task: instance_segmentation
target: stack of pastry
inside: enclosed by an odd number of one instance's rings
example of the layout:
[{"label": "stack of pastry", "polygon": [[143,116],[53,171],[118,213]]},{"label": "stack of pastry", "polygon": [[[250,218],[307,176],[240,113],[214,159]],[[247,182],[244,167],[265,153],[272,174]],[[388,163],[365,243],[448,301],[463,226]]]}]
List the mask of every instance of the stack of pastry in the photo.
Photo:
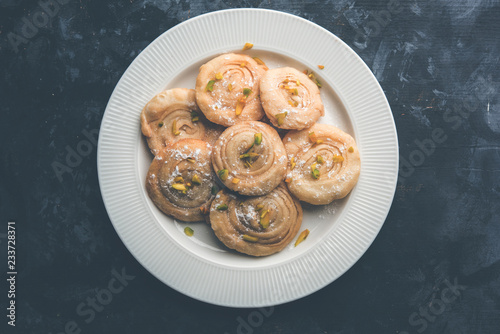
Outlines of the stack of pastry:
[{"label": "stack of pastry", "polygon": [[[281,251],[296,237],[302,222],[302,201],[315,205],[323,205],[346,196],[356,184],[360,171],[360,157],[355,141],[351,136],[334,126],[316,123],[324,113],[318,82],[306,74],[290,67],[268,69],[260,59],[241,54],[223,54],[201,66],[194,90],[177,88],[161,92],[146,105],[141,114],[141,128],[151,151],[155,156],[148,172],[146,186],[149,195],[156,206],[166,214],[183,221],[207,221],[220,241],[230,248],[239,252],[255,256],[265,256]],[[288,130],[282,140],[276,129]]]}]

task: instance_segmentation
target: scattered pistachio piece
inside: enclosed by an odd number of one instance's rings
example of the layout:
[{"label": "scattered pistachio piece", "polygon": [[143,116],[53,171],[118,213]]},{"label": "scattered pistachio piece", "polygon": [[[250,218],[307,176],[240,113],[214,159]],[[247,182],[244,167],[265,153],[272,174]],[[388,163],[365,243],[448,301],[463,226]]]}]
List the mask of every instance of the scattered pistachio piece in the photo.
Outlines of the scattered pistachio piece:
[{"label": "scattered pistachio piece", "polygon": [[176,136],[180,134],[180,131],[178,131],[177,126],[177,122],[175,119],[172,124],[172,133]]},{"label": "scattered pistachio piece", "polygon": [[318,87],[318,88],[322,88],[322,84],[319,82],[320,81],[316,79],[315,82]]},{"label": "scattered pistachio piece", "polygon": [[255,134],[254,135],[254,144],[256,145],[260,145],[262,141],[262,133],[257,133]]},{"label": "scattered pistachio piece", "polygon": [[318,139],[315,133],[314,132],[310,132],[309,134],[309,138],[312,143],[316,143]]},{"label": "scattered pistachio piece", "polygon": [[256,210],[259,211],[263,209],[264,207],[264,205],[260,204],[259,203],[256,207]]},{"label": "scattered pistachio piece", "polygon": [[295,243],[295,247],[297,246],[307,238],[309,234],[309,230],[307,229],[303,231],[302,231],[297,239]]},{"label": "scattered pistachio piece", "polygon": [[282,82],[286,83],[289,83],[289,79],[286,79]]},{"label": "scattered pistachio piece", "polygon": [[181,184],[176,183],[172,185],[172,189],[173,187],[174,189],[179,191],[183,191],[183,192],[187,190],[186,186],[182,184]]},{"label": "scattered pistachio piece", "polygon": [[318,155],[316,160],[318,164],[319,163],[324,163],[324,160],[322,156]]},{"label": "scattered pistachio piece", "polygon": [[247,153],[240,155],[240,159],[250,158],[259,157],[260,155],[260,154],[252,152],[248,152],[250,153]]},{"label": "scattered pistachio piece", "polygon": [[258,240],[258,238],[256,237],[250,236],[245,234],[242,236],[243,240],[251,242],[257,242]]},{"label": "scattered pistachio piece", "polygon": [[161,122],[157,125],[160,127],[161,127],[165,124],[162,122]]},{"label": "scattered pistachio piece", "polygon": [[269,227],[270,223],[270,215],[266,215],[260,219],[260,225],[261,225],[263,229],[267,229]]},{"label": "scattered pistachio piece", "polygon": [[207,83],[206,90],[212,92],[213,90],[213,86],[215,82],[214,80],[211,80]]},{"label": "scattered pistachio piece", "polygon": [[233,87],[231,83],[229,83],[228,86],[228,90],[231,91],[232,91]]},{"label": "scattered pistachio piece", "polygon": [[244,62],[240,64],[240,67],[245,67],[246,66],[246,62]]},{"label": "scattered pistachio piece", "polygon": [[322,68],[323,70],[325,66],[323,65],[318,65],[318,68],[322,70]]},{"label": "scattered pistachio piece", "polygon": [[253,57],[254,60],[260,65],[266,66],[266,65],[261,59],[257,57]]},{"label": "scattered pistachio piece", "polygon": [[247,168],[251,168],[252,166],[251,162],[247,160],[246,159],[245,163],[244,163]]},{"label": "scattered pistachio piece", "polygon": [[300,86],[300,81],[298,80],[296,80],[296,85],[299,86]]},{"label": "scattered pistachio piece", "polygon": [[334,155],[333,158],[333,162],[335,163],[339,163],[344,161],[344,158],[340,155]]},{"label": "scattered pistachio piece", "polygon": [[194,233],[193,229],[192,229],[189,227],[185,227],[184,229],[184,233],[188,236],[190,237],[194,235]]},{"label": "scattered pistachio piece", "polygon": [[242,51],[245,51],[250,49],[254,46],[253,45],[252,43],[245,43],[244,47],[243,47]]},{"label": "scattered pistachio piece", "polygon": [[260,217],[261,219],[265,217],[269,212],[269,210],[264,210],[260,213]]},{"label": "scattered pistachio piece", "polygon": [[192,180],[190,180],[194,183],[192,184],[201,185],[201,180],[199,176],[195,174],[192,178]]},{"label": "scattered pistachio piece", "polygon": [[233,184],[236,184],[240,182],[240,179],[238,178],[233,178],[232,181]]},{"label": "scattered pistachio piece", "polygon": [[289,92],[294,95],[298,95],[298,89],[296,88],[292,89],[289,91]]},{"label": "scattered pistachio piece", "polygon": [[217,206],[217,210],[224,211],[228,209],[228,208],[227,204],[223,203],[225,204],[221,204]]},{"label": "scattered pistachio piece", "polygon": [[176,183],[184,183],[184,179],[180,176],[176,177],[174,179],[175,184]]},{"label": "scattered pistachio piece", "polygon": [[192,183],[188,182],[186,183],[186,187],[191,188],[192,187]]},{"label": "scattered pistachio piece", "polygon": [[193,158],[187,158],[186,160],[191,163],[195,163],[197,161]]},{"label": "scattered pistachio piece", "polygon": [[354,149],[352,146],[348,148],[348,152],[351,153],[355,152],[354,151]]},{"label": "scattered pistachio piece", "polygon": [[236,105],[236,108],[235,113],[237,116],[241,114],[243,109],[245,105],[245,103],[244,99],[239,99]]},{"label": "scattered pistachio piece", "polygon": [[196,122],[199,121],[199,115],[198,113],[193,111],[192,113],[191,111],[191,120],[192,122]]},{"label": "scattered pistachio piece", "polygon": [[320,175],[320,173],[318,169],[316,167],[317,163],[316,162],[311,165],[311,175],[314,179],[318,179]]},{"label": "scattered pistachio piece", "polygon": [[314,145],[318,145],[323,143],[324,141],[320,139],[318,139],[314,144]]},{"label": "scattered pistachio piece", "polygon": [[223,78],[223,74],[221,72],[217,72],[215,76],[216,80],[221,80]]},{"label": "scattered pistachio piece", "polygon": [[253,91],[249,88],[245,88],[243,89],[243,93],[247,98],[252,92]]},{"label": "scattered pistachio piece", "polygon": [[219,177],[222,181],[225,181],[227,179],[228,175],[228,170],[226,169],[221,169],[223,170],[219,170],[217,173]]},{"label": "scattered pistachio piece", "polygon": [[287,116],[288,112],[283,112],[285,113],[279,113],[275,115],[277,122],[280,127],[281,124],[282,126],[284,122],[284,118]]},{"label": "scattered pistachio piece", "polygon": [[296,165],[294,157],[292,157],[291,160],[291,170],[293,170]]},{"label": "scattered pistachio piece", "polygon": [[211,191],[211,193],[212,195],[216,195],[218,191],[218,187],[216,186],[212,186]]}]

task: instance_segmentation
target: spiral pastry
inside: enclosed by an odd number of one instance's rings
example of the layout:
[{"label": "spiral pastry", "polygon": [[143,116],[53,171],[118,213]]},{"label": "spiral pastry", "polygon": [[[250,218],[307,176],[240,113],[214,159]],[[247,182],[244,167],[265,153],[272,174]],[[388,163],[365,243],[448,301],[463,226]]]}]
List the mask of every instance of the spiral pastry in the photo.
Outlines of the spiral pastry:
[{"label": "spiral pastry", "polygon": [[360,173],[360,156],[354,139],[348,134],[333,126],[324,124],[316,124],[309,129],[298,131],[291,131],[283,138],[289,161],[286,182],[291,193],[301,200],[316,205],[328,204],[334,200],[345,197],[356,184]]},{"label": "spiral pastry", "polygon": [[241,194],[254,196],[267,194],[282,182],[286,173],[287,160],[285,148],[277,132],[269,125],[256,121],[247,121],[233,126],[226,129],[214,145],[212,157],[213,167],[219,178],[228,188]]},{"label": "spiral pastry", "polygon": [[274,126],[284,129],[291,129],[300,130],[311,127],[319,118],[324,115],[324,107],[320,95],[319,87],[313,82],[303,73],[293,68],[287,67],[269,70],[262,76],[260,84],[260,96],[263,108],[267,116]]},{"label": "spiral pastry", "polygon": [[149,101],[141,112],[141,128],[142,132],[146,138],[151,152],[155,155],[168,144],[184,139],[189,138],[198,139],[213,143],[218,137],[223,130],[220,126],[208,122],[199,109],[196,104],[195,91],[191,89],[179,88],[164,91],[158,94]]},{"label": "spiral pastry", "polygon": [[224,54],[217,57],[200,67],[196,83],[196,99],[199,106],[206,118],[215,123],[223,125],[227,127],[243,121],[258,120],[262,118],[264,114],[260,101],[259,94],[259,85],[260,79],[265,71],[263,67],[250,57],[245,55],[237,54]]},{"label": "spiral pastry", "polygon": [[299,201],[293,198],[284,185],[282,184],[266,195],[258,197],[244,197],[231,194],[226,190],[221,190],[212,203],[210,211],[210,224],[219,240],[228,247],[242,253],[254,256],[265,256],[273,254],[282,250],[293,240],[300,228],[303,216],[302,209]]},{"label": "spiral pastry", "polygon": [[146,180],[146,188],[149,196],[157,207],[166,214],[183,221],[200,221],[204,220],[215,194],[216,181],[210,165],[211,153],[211,145],[206,142],[195,139],[184,139],[167,146],[156,155],[150,166]]}]

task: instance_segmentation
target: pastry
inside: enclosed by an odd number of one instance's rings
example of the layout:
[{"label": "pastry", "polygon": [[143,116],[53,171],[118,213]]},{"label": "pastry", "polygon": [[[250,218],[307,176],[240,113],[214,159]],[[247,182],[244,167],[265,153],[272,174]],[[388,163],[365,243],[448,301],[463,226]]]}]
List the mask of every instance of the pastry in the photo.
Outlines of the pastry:
[{"label": "pastry", "polygon": [[180,220],[189,222],[205,220],[205,215],[215,195],[216,180],[211,168],[211,145],[206,142],[196,139],[184,139],[171,144],[164,148],[156,155],[151,164],[146,179],[146,188],[149,196],[155,205],[166,214]]},{"label": "pastry", "polygon": [[331,203],[333,200],[345,197],[356,184],[360,173],[360,155],[354,139],[348,134],[333,126],[324,124],[316,124],[310,128],[299,131],[291,131],[283,138],[289,161],[286,181],[288,188],[299,200],[318,205]]},{"label": "pastry", "polygon": [[229,53],[219,56],[200,67],[196,82],[196,100],[201,110],[208,120],[227,127],[243,121],[258,120],[262,118],[264,114],[260,101],[259,94],[259,84],[261,76],[265,71],[263,67],[250,57],[245,55]]},{"label": "pastry", "polygon": [[152,153],[156,155],[160,150],[168,144],[184,139],[189,138],[198,139],[213,143],[223,130],[220,126],[207,121],[196,105],[195,91],[191,89],[178,88],[164,91],[158,94],[149,101],[143,109],[141,113],[141,130],[147,140],[148,145]]},{"label": "pastry", "polygon": [[284,129],[291,129],[300,130],[311,127],[320,117],[324,115],[324,107],[320,95],[319,87],[303,73],[291,67],[283,67],[269,70],[265,72],[261,79],[260,86],[260,96],[263,108],[267,116],[274,126]]},{"label": "pastry", "polygon": [[212,203],[210,211],[210,224],[218,239],[228,247],[242,253],[254,256],[265,256],[273,254],[282,250],[294,239],[300,228],[303,216],[300,202],[292,197],[284,185],[282,184],[266,195],[258,197],[247,197],[235,195],[224,189],[219,192]]},{"label": "pastry", "polygon": [[287,160],[285,148],[277,132],[269,125],[256,121],[247,121],[235,125],[226,129],[214,145],[212,157],[213,167],[219,178],[228,188],[241,194],[254,196],[269,193],[282,182],[285,176],[287,165]]}]

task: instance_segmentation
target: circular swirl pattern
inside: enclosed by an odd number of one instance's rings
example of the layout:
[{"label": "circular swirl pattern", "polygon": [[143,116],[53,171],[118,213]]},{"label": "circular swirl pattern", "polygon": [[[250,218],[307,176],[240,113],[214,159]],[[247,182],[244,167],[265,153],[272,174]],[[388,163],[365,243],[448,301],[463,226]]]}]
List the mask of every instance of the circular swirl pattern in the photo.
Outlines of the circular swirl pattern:
[{"label": "circular swirl pattern", "polygon": [[325,124],[316,124],[309,129],[298,131],[290,131],[283,139],[287,153],[290,162],[288,168],[286,181],[290,192],[302,201],[317,205],[326,204],[346,196],[356,184],[360,173],[360,156],[354,139],[348,134],[333,126]]},{"label": "circular swirl pattern", "polygon": [[259,84],[261,76],[265,73],[264,67],[258,64],[255,60],[248,56],[237,54],[224,54],[213,59],[200,67],[196,82],[196,99],[199,106],[206,118],[215,123],[223,125],[227,127],[243,121],[258,120],[262,118],[264,114],[260,101],[259,94]]},{"label": "circular swirl pattern", "polygon": [[293,198],[284,185],[282,184],[266,195],[258,197],[246,197],[233,195],[226,190],[221,190],[212,203],[210,211],[210,224],[219,240],[228,247],[242,253],[254,256],[265,256],[273,254],[282,250],[290,243],[299,231],[303,218],[302,208],[299,201]]},{"label": "circular swirl pattern", "polygon": [[151,152],[155,155],[167,145],[183,139],[190,138],[204,140],[210,143],[214,142],[223,130],[221,127],[207,121],[196,104],[195,91],[191,89],[179,88],[164,91],[158,94],[149,101],[143,109],[141,113],[141,128],[142,132],[146,138]]},{"label": "circular swirl pattern", "polygon": [[291,67],[286,67],[282,68],[272,69],[264,73],[260,83],[260,96],[265,113],[274,126],[284,129],[293,129],[300,130],[311,127],[320,117],[324,115],[324,108],[317,85],[313,82],[303,73]]},{"label": "circular swirl pattern", "polygon": [[229,189],[236,191],[243,195],[249,195],[254,196],[267,194],[279,185],[284,179],[286,172],[287,160],[285,148],[277,132],[269,125],[256,121],[247,121],[233,126],[226,129],[214,145],[212,160],[213,167],[219,178]]},{"label": "circular swirl pattern", "polygon": [[146,188],[149,196],[157,207],[166,214],[183,221],[201,221],[206,219],[205,215],[215,195],[214,190],[216,186],[216,181],[210,165],[211,153],[211,145],[205,142],[195,139],[184,139],[168,146],[159,152],[151,163],[146,180]]}]

